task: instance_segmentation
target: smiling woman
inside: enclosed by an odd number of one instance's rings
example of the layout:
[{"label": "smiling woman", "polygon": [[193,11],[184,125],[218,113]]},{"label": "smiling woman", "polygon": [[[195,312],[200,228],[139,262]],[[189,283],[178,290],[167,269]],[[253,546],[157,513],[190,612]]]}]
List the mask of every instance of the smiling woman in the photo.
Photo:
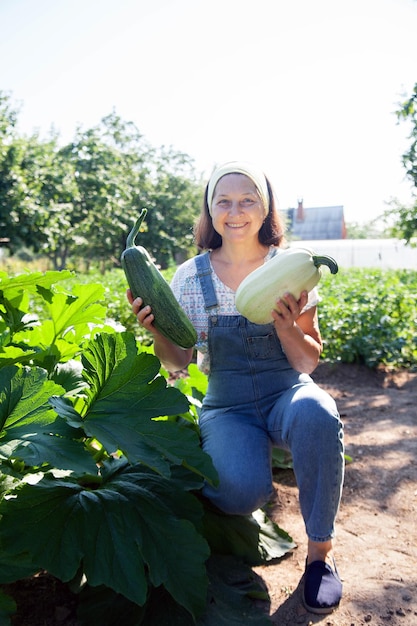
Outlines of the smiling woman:
[{"label": "smiling woman", "polygon": [[[262,221],[257,238],[253,238],[255,245],[259,250],[259,244],[264,247],[265,255],[270,246],[279,246],[284,244],[284,225],[277,210],[274,194],[270,183],[263,173],[250,164],[243,162],[228,162],[216,169],[209,180],[206,190],[203,209],[195,228],[195,238],[197,245],[201,250],[208,249],[214,250],[221,247],[224,243],[222,237],[214,225],[212,214],[217,208],[230,209],[230,202],[234,199],[227,194],[237,193],[242,195],[239,201],[243,210],[252,208],[254,201],[260,210]],[[217,204],[220,199],[222,204],[213,205],[213,199]],[[230,187],[234,181],[234,190]],[[237,219],[237,225],[242,220]]]},{"label": "smiling woman", "polygon": [[[202,447],[211,457],[219,477],[219,486],[205,485],[203,494],[225,514],[248,515],[267,503],[272,493],[271,451],[274,446],[290,450],[299,489],[299,499],[308,539],[303,601],[309,610],[316,613],[328,613],[337,607],[341,599],[342,585],[333,561],[334,523],[341,495],[344,467],[344,453],[342,427],[334,400],[311,379],[310,375],[318,364],[322,347],[316,307],[318,300],[315,290],[301,292],[298,300],[289,293],[278,296],[267,323],[255,324],[236,311],[235,291],[247,276],[279,253],[284,241],[283,225],[278,215],[271,186],[265,175],[252,165],[240,162],[230,162],[214,170],[207,186],[202,209],[195,231],[196,244],[205,252],[185,262],[176,272],[171,285],[176,298],[197,330],[198,366],[208,374],[208,386],[199,417]],[[155,353],[169,371],[183,369],[191,360],[194,350],[183,351],[161,335],[154,324],[155,318],[150,307],[141,308],[142,300],[130,298],[132,309],[140,324],[153,334]]]},{"label": "smiling woman", "polygon": [[[229,174],[222,177],[217,184],[210,208],[210,212],[214,229],[222,238],[222,245],[212,255],[212,262],[218,274],[232,289],[236,289],[244,274],[259,265],[268,253],[268,247],[259,242],[258,233],[262,226],[267,210],[254,183],[249,178],[242,174]],[[236,255],[240,249],[241,261],[238,268],[233,265],[233,272],[229,271],[232,259]]]}]

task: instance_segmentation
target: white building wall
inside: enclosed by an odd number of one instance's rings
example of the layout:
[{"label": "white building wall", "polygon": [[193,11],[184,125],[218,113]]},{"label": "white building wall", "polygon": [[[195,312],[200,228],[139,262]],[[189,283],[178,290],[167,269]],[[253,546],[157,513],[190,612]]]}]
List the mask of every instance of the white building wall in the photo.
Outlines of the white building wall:
[{"label": "white building wall", "polygon": [[362,267],[388,269],[412,269],[417,270],[417,247],[412,247],[403,241],[395,239],[344,239],[342,240],[326,240],[296,241],[290,242],[290,247],[304,247],[313,251],[317,254],[326,254],[334,258],[340,267]]}]

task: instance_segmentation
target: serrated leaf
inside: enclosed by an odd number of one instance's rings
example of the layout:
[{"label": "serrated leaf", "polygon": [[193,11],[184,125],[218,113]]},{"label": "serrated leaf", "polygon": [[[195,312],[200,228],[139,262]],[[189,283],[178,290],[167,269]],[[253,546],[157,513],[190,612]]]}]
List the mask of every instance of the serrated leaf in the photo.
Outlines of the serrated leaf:
[{"label": "serrated leaf", "polygon": [[245,560],[249,565],[260,565],[276,558],[280,558],[295,547],[295,544],[290,536],[276,524],[269,519],[263,511],[256,511],[250,516],[226,515],[206,502],[204,520],[204,535],[207,539],[213,553],[235,556]]},{"label": "serrated leaf", "polygon": [[72,360],[64,363],[59,363],[53,373],[53,379],[55,383],[62,386],[66,391],[67,395],[74,395],[80,392],[88,386],[82,375],[82,366],[80,362]]},{"label": "serrated leaf", "polygon": [[0,352],[0,367],[4,367],[18,363],[24,364],[31,361],[36,354],[36,350],[29,348],[24,348],[18,347],[11,345],[3,346]]},{"label": "serrated leaf", "polygon": [[131,463],[141,462],[152,469],[166,476],[170,476],[170,464],[181,464],[213,481],[217,478],[210,457],[202,451],[197,434],[189,428],[180,426],[174,423],[163,421],[153,421],[133,414],[129,416],[123,415],[117,422],[113,414],[106,412],[100,413],[97,408],[93,413],[88,413],[84,421],[84,428],[88,436],[96,438],[105,446],[109,453],[120,450],[128,457]]},{"label": "serrated leaf", "polygon": [[61,396],[51,396],[49,400],[50,404],[59,416],[65,420],[67,424],[74,428],[83,428],[83,421],[82,417],[75,409],[72,403],[69,398]]},{"label": "serrated leaf", "polygon": [[207,609],[203,615],[197,622],[197,626],[238,626],[245,624],[256,626],[266,626],[273,623],[264,610],[263,610],[250,599],[254,596],[267,600],[268,594],[260,578],[246,565],[240,561],[230,556],[222,556],[216,555],[209,558],[207,565],[210,583]]},{"label": "serrated leaf", "polygon": [[193,524],[174,515],[163,500],[141,484],[141,473],[122,473],[98,489],[88,490],[70,482],[45,478],[35,485],[23,485],[18,489],[18,498],[0,502],[0,541],[8,555],[29,552],[33,557],[33,562],[64,581],[72,580],[81,565],[90,585],[106,585],[140,605],[146,601],[149,579],[154,586],[164,585],[172,596],[193,615],[201,614],[205,606],[207,586],[205,562],[209,554],[207,543],[196,531]]},{"label": "serrated leaf", "polygon": [[138,353],[135,337],[129,333],[110,334],[102,333],[90,341],[82,356],[82,361],[84,368],[84,376],[91,388],[88,394],[91,403],[98,397],[104,399],[119,391],[123,391],[131,401],[135,401],[139,388],[145,384],[150,382],[158,375],[160,364],[155,356],[142,352]]},{"label": "serrated leaf", "polygon": [[19,368],[14,365],[0,369],[0,421],[2,428],[0,443],[0,457],[5,459],[12,458],[22,459],[27,465],[38,467],[47,462],[58,469],[69,469],[78,473],[90,473],[96,470],[93,458],[85,449],[82,443],[71,439],[74,431],[58,418],[49,401],[52,394],[64,393],[63,388],[48,379],[46,371],[40,368]]},{"label": "serrated leaf", "polygon": [[78,284],[72,288],[72,296],[60,293],[54,294],[51,302],[48,306],[54,326],[56,338],[60,336],[71,327],[75,328],[79,326],[88,329],[90,324],[103,322],[106,314],[106,307],[97,303],[104,296],[104,289],[103,285],[91,284],[82,285]]},{"label": "serrated leaf", "polygon": [[[5,552],[2,548],[0,559],[0,584],[6,584],[31,576],[37,572],[39,568],[34,565],[28,553],[14,555],[11,557],[5,554]],[[2,624],[1,619],[0,624]]]},{"label": "serrated leaf", "polygon": [[167,385],[165,379],[159,375],[159,361],[154,355],[138,353],[134,336],[130,333],[110,334],[101,334],[91,341],[82,358],[86,370],[85,375],[91,387],[88,396],[88,408],[84,416],[83,424],[86,434],[99,440],[110,453],[121,449],[133,464],[139,462],[166,476],[170,474],[170,463],[181,464],[213,480],[217,478],[210,458],[202,451],[198,435],[192,429],[166,421],[152,421],[151,418],[184,412],[188,407],[187,398],[176,389]]},{"label": "serrated leaf", "polygon": [[6,424],[8,429],[36,421],[39,426],[49,424],[54,421],[56,416],[49,405],[48,400],[51,395],[63,393],[64,389],[47,379],[47,372],[40,368],[19,368],[15,366],[8,366],[0,369],[0,423],[2,430]]},{"label": "serrated leaf", "polygon": [[35,294],[40,286],[47,289],[57,282],[70,278],[73,274],[67,270],[63,270],[61,271],[48,271],[44,273],[40,272],[21,274],[11,277],[7,274],[3,272],[0,272],[0,289],[9,300],[18,294],[22,290]]},{"label": "serrated leaf", "polygon": [[290,535],[277,524],[270,519],[261,508],[251,514],[259,526],[259,549],[262,556],[263,560],[267,562],[281,557],[297,546]]}]

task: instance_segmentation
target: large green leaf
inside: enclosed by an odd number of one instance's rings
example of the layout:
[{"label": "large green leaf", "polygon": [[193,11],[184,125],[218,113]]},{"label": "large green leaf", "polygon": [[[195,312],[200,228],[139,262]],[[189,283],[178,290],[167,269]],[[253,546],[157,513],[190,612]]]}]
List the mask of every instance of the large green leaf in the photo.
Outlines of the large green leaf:
[{"label": "large green leaf", "polygon": [[[147,599],[148,580],[155,587],[163,585],[175,599],[193,615],[202,614],[206,601],[207,581],[205,562],[209,554],[208,545],[190,521],[180,518],[167,507],[165,499],[150,491],[139,468],[135,471],[121,472],[96,490],[83,489],[80,485],[57,479],[45,478],[34,486],[26,484],[19,487],[16,498],[0,503],[0,541],[7,554],[31,553],[36,564],[64,581],[71,580],[81,566],[90,585],[106,585],[138,604],[143,605]],[[195,499],[196,511],[200,504]],[[169,489],[176,489],[171,483]]]},{"label": "large green leaf", "polygon": [[[1,549],[0,556],[0,584],[4,584],[11,583],[33,575],[40,569],[34,565],[29,554],[27,553],[7,555],[3,549]],[[1,621],[0,619],[0,624],[4,624]]]},{"label": "large green leaf", "polygon": [[6,594],[0,589],[0,623],[3,626],[7,626],[12,623],[10,618],[16,611],[16,602],[11,597]]},{"label": "large green leaf", "polygon": [[[77,612],[77,616],[81,624],[89,625],[124,626],[139,626],[146,623],[142,619],[146,612],[147,602],[144,606],[140,606],[132,602],[125,597],[104,586],[91,587],[85,584],[78,595]],[[192,626],[193,621],[190,615],[185,609],[181,607],[184,614],[189,617]],[[185,623],[180,626],[186,626]]]},{"label": "large green leaf", "polygon": [[[92,340],[82,356],[86,378],[90,385],[87,402],[81,409],[86,412],[83,418],[83,427],[87,435],[98,439],[110,453],[120,449],[132,463],[140,462],[168,477],[171,464],[182,464],[215,482],[216,474],[209,456],[202,451],[198,434],[190,428],[179,424],[152,418],[184,412],[188,406],[188,400],[180,391],[168,385],[163,377],[158,375],[160,364],[158,359],[150,354],[138,353],[134,336],[130,333],[100,334]],[[58,399],[52,401],[57,412],[76,424],[78,414]]]},{"label": "large green leaf", "polygon": [[[32,356],[32,361],[36,361],[36,364],[42,366],[42,361],[48,362],[48,358],[54,357],[54,364],[59,361],[63,362],[80,353],[80,346],[77,341],[73,336],[73,330],[65,334],[65,339],[57,335],[57,330],[53,320],[43,320],[42,324],[29,329],[18,332],[14,335],[14,340],[20,346],[32,347],[35,351],[35,355]],[[85,328],[81,331],[85,332]]]},{"label": "large green leaf", "polygon": [[0,289],[9,300],[17,295],[20,291],[26,291],[34,294],[38,292],[38,287],[48,289],[54,284],[70,277],[73,274],[67,270],[61,271],[48,271],[44,273],[38,272],[24,274],[24,273],[11,277],[6,272],[0,272]]},{"label": "large green leaf", "polygon": [[0,352],[0,367],[4,367],[15,363],[19,363],[23,364],[31,362],[36,354],[36,350],[13,346],[14,345],[6,345],[8,346],[3,346]]},{"label": "large green leaf", "polygon": [[61,293],[54,293],[48,306],[54,326],[56,336],[58,337],[69,331],[67,329],[77,330],[76,336],[81,338],[80,329],[83,334],[89,330],[90,324],[103,322],[106,314],[106,307],[97,303],[103,298],[104,292],[104,286],[96,284],[89,284],[85,285],[77,284],[73,286],[71,296]]},{"label": "large green leaf", "polygon": [[8,366],[0,370],[0,424],[2,429],[27,425],[35,420],[40,427],[52,424],[56,417],[48,402],[51,395],[63,393],[63,389],[47,378],[47,372],[40,368],[20,368],[16,366]]},{"label": "large green leaf", "polygon": [[[2,348],[0,355],[0,362],[2,366],[16,362],[39,365],[52,372],[57,363],[67,361],[78,354],[86,338],[91,336],[95,325],[103,325],[106,314],[106,307],[98,302],[104,297],[104,287],[100,284],[74,285],[71,295],[51,289],[53,283],[71,275],[68,273],[52,272],[50,276],[38,274],[18,276],[6,281],[0,281],[0,316],[5,321],[0,323],[0,344]],[[36,294],[43,300],[43,305],[49,312],[49,318],[36,323],[36,317],[30,318],[31,293]]]},{"label": "large green leaf", "polygon": [[[141,485],[159,498],[163,499],[165,504],[177,517],[185,519],[191,522],[199,531],[203,529],[202,520],[203,510],[201,504],[194,495],[188,492],[188,490],[199,491],[204,483],[203,479],[182,468],[173,468],[172,477],[166,478],[144,467],[140,466],[141,480]],[[128,478],[129,474],[136,476],[138,472],[138,466],[131,466],[124,469],[124,477]],[[104,480],[109,480],[107,471],[108,464],[106,464],[102,474]],[[127,461],[119,460],[120,467],[124,467]],[[118,466],[114,461],[109,467],[115,466],[116,470]]]},{"label": "large green leaf", "polygon": [[276,558],[280,558],[296,546],[289,534],[269,519],[263,511],[259,510],[249,516],[227,515],[212,506],[206,500],[205,504],[204,527],[204,536],[208,539],[213,554],[233,555],[245,560],[249,565],[259,565]]},{"label": "large green leaf", "polygon": [[2,426],[0,442],[0,458],[6,459],[15,458],[23,460],[27,465],[37,467],[47,463],[58,469],[69,469],[77,473],[96,473],[97,469],[93,459],[81,442],[72,439],[77,433],[58,417],[49,402],[50,396],[64,392],[63,388],[48,379],[46,371],[40,368],[10,366],[0,369],[0,422]]},{"label": "large green leaf", "polygon": [[[273,624],[266,611],[269,607],[269,597],[266,587],[252,569],[237,559],[231,556],[222,556],[216,555],[210,557],[207,563],[210,584],[206,611],[197,622],[197,626],[238,626],[245,624],[256,626],[265,626]],[[261,607],[252,600],[266,600],[265,607]]]},{"label": "large green leaf", "polygon": [[[106,400],[111,403],[114,393],[122,394],[127,402],[138,404],[138,394],[146,394],[147,384],[157,376],[160,368],[160,362],[155,356],[142,352],[138,355],[138,350],[134,336],[130,333],[107,334],[103,332],[90,341],[82,356],[82,361],[84,368],[84,376],[90,386],[88,397],[90,406],[97,398],[102,402]],[[188,405],[186,398],[177,392],[173,393],[170,398],[176,398],[181,408],[185,410]],[[153,417],[167,414],[159,412],[159,407],[148,417]],[[119,407],[122,412],[129,407]],[[178,407],[174,407],[171,412],[176,412]]]},{"label": "large green leaf", "polygon": [[189,428],[174,423],[163,421],[152,421],[133,412],[129,415],[122,415],[120,421],[115,420],[115,415],[105,411],[101,413],[98,406],[93,415],[87,414],[84,424],[85,432],[90,436],[97,438],[106,448],[110,452],[120,449],[132,463],[140,462],[154,470],[166,476],[170,476],[170,464],[181,464],[204,476],[214,482],[217,476],[210,458],[200,447],[198,435]]},{"label": "large green leaf", "polygon": [[206,606],[203,614],[195,621],[189,612],[176,602],[164,587],[160,587],[151,589],[146,605],[142,610],[125,598],[105,587],[87,588],[81,592],[78,615],[83,623],[106,624],[106,626],[117,626],[122,623],[126,626],[227,626],[247,624],[255,626],[266,626],[272,623],[267,614],[270,606],[270,598],[264,582],[252,569],[234,557],[211,556],[206,563],[209,583]]},{"label": "large green leaf", "polygon": [[[267,614],[269,606],[269,596],[264,583],[249,567],[234,557],[217,555],[209,557],[207,564],[209,584],[205,611],[196,622],[169,595],[164,588],[153,589],[148,601],[146,613],[142,621],[130,622],[130,624],[141,624],[148,626],[238,626],[245,624],[256,626],[266,626],[272,623]],[[266,600],[264,607],[258,600]]]},{"label": "large green leaf", "polygon": [[252,515],[259,527],[259,550],[263,561],[269,561],[280,558],[290,551],[296,548],[296,544],[288,533],[272,520],[268,516],[262,509],[257,509]]}]

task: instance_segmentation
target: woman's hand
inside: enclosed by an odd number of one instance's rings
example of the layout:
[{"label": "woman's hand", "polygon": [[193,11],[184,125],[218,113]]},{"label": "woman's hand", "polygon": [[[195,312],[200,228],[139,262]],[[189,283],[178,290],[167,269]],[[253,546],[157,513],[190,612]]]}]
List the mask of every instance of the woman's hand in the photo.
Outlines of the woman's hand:
[{"label": "woman's hand", "polygon": [[298,302],[293,295],[289,293],[287,293],[281,298],[277,300],[276,307],[272,312],[272,314],[277,332],[287,329],[292,328],[299,317],[308,300],[308,295],[307,291],[303,291],[300,295]]},{"label": "woman's hand", "polygon": [[187,367],[191,361],[193,354],[193,348],[183,349],[173,343],[160,332],[154,325],[155,318],[149,305],[143,306],[143,301],[140,297],[134,298],[129,288],[126,293],[128,301],[131,305],[133,312],[141,326],[153,335],[154,347],[155,354],[168,371],[177,371]]},{"label": "woman's hand", "polygon": [[319,327],[316,307],[312,307],[302,312],[308,301],[308,293],[303,291],[298,301],[288,293],[277,301],[276,308],[272,313],[275,328],[283,349],[291,366],[299,372],[312,373],[318,364],[322,348],[321,336]]},{"label": "woman's hand", "polygon": [[133,314],[135,315],[140,325],[148,331],[154,335],[159,334],[157,330],[153,325],[154,319],[155,319],[150,306],[148,305],[143,307],[143,300],[139,297],[134,299],[132,293],[129,288],[126,293],[128,301],[131,305]]}]

